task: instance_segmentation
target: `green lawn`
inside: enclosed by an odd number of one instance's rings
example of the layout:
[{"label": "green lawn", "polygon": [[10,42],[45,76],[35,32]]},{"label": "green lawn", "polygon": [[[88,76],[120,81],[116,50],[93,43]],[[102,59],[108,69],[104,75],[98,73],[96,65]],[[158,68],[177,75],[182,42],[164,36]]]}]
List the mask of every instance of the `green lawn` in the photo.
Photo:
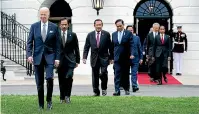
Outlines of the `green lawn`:
[{"label": "green lawn", "polygon": [[[137,97],[133,96],[129,97],[102,97],[80,96],[74,96],[70,99],[72,99],[72,103],[70,105],[64,104],[60,104],[59,101],[59,97],[54,95],[53,100],[53,110],[49,111],[46,110],[46,105],[42,114],[97,114],[199,114],[199,97],[183,98],[172,98],[150,97]],[[38,111],[37,96],[3,96],[5,95],[1,96],[1,108],[2,114],[33,114],[42,113]]]}]

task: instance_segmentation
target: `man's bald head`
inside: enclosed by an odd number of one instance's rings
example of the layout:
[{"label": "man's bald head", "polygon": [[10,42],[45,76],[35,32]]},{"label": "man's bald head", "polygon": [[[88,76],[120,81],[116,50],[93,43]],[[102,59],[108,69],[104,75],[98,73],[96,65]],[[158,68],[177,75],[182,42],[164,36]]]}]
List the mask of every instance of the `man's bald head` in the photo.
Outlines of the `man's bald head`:
[{"label": "man's bald head", "polygon": [[48,20],[50,13],[49,8],[45,7],[41,7],[43,8],[40,8],[39,13],[40,11],[40,20],[44,23],[46,23]]}]

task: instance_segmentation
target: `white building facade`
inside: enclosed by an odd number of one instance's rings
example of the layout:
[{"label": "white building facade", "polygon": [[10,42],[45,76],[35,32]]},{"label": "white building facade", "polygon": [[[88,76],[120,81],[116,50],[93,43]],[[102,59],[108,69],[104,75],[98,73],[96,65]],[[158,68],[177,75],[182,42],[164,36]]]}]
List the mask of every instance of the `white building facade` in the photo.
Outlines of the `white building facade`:
[{"label": "white building facade", "polygon": [[[65,0],[65,2],[69,4],[72,14],[71,21],[72,19],[72,30],[77,33],[78,38],[81,52],[81,57],[87,33],[94,30],[93,23],[95,19],[99,18],[103,20],[104,25],[103,29],[108,31],[111,33],[116,30],[114,23],[116,19],[123,19],[126,25],[130,25],[134,24],[136,27],[138,33],[143,29],[138,27],[142,27],[138,23],[144,20],[141,19],[149,19],[143,15],[139,18],[138,14],[136,18],[136,13],[141,5],[144,3],[148,4],[149,3],[155,3],[157,7],[160,2],[163,6],[162,7],[166,6],[165,12],[169,13],[164,15],[170,16],[164,20],[166,22],[168,30],[173,28],[176,29],[176,25],[183,25],[183,31],[187,34],[188,40],[188,52],[184,53],[183,70],[183,74],[192,75],[199,75],[199,37],[198,39],[199,33],[199,0],[104,0],[104,7],[99,12],[99,16],[97,16],[96,11],[92,8],[92,4],[91,0]],[[16,20],[29,28],[31,24],[39,20],[38,15],[38,9],[44,6],[50,8],[51,6],[57,0],[2,0],[1,7],[2,11],[8,14],[16,14]],[[87,67],[83,66],[78,69],[81,73],[82,68],[90,68],[89,63],[85,66]],[[111,75],[112,73],[112,67],[109,68]],[[71,12],[69,11],[64,11],[60,10],[60,12]],[[146,20],[142,25],[147,23]],[[85,70],[90,73],[92,71]],[[153,8],[156,6],[150,6]],[[147,16],[147,10],[145,12]],[[143,10],[145,8],[140,8]],[[158,12],[158,8],[156,12]],[[59,7],[56,8],[59,9]]]}]

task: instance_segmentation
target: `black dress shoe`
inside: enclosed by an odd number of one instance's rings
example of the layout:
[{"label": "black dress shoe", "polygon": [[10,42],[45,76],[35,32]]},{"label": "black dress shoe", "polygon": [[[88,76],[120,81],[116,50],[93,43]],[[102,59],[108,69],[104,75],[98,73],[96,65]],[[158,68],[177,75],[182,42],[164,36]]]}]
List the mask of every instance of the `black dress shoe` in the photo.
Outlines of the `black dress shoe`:
[{"label": "black dress shoe", "polygon": [[60,102],[62,105],[65,101],[66,100],[60,100]]},{"label": "black dress shoe", "polygon": [[135,92],[139,90],[139,88],[133,88],[133,92]]},{"label": "black dress shoe", "polygon": [[43,108],[45,107],[41,106],[39,107],[39,111],[41,111],[45,109]]},{"label": "black dress shoe", "polygon": [[154,79],[152,78],[150,78],[150,82],[154,82]]},{"label": "black dress shoe", "polygon": [[114,91],[113,96],[120,96],[120,92],[115,92]]},{"label": "black dress shoe", "polygon": [[94,93],[93,97],[94,96],[100,96],[100,94],[98,93]]},{"label": "black dress shoe", "polygon": [[166,78],[164,79],[165,83],[168,83],[168,79]]},{"label": "black dress shoe", "polygon": [[157,86],[158,85],[162,85],[162,80],[158,80]]},{"label": "black dress shoe", "polygon": [[125,90],[125,95],[130,95],[130,94],[129,90]]},{"label": "black dress shoe", "polygon": [[177,76],[181,73],[176,73],[176,77]]},{"label": "black dress shoe", "polygon": [[52,109],[52,102],[47,102],[47,109],[50,110]]},{"label": "black dress shoe", "polygon": [[107,95],[107,91],[106,90],[102,90],[102,95],[105,96]]},{"label": "black dress shoe", "polygon": [[66,101],[67,104],[71,103],[70,98],[71,97],[66,97],[65,101]]}]

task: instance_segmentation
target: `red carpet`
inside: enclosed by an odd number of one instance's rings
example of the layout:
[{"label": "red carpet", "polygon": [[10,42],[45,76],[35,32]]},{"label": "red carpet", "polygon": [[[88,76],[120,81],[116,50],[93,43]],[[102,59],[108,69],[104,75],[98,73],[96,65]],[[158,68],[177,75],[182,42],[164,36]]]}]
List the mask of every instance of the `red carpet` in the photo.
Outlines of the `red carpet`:
[{"label": "red carpet", "polygon": [[[157,84],[153,82],[150,82],[150,78],[149,78],[148,74],[143,73],[139,73],[138,76],[138,83],[140,84],[155,85]],[[165,83],[164,80],[162,81],[164,85],[182,85],[182,83],[180,82],[171,75],[169,74],[165,75],[167,76],[168,82],[169,83]]]}]

